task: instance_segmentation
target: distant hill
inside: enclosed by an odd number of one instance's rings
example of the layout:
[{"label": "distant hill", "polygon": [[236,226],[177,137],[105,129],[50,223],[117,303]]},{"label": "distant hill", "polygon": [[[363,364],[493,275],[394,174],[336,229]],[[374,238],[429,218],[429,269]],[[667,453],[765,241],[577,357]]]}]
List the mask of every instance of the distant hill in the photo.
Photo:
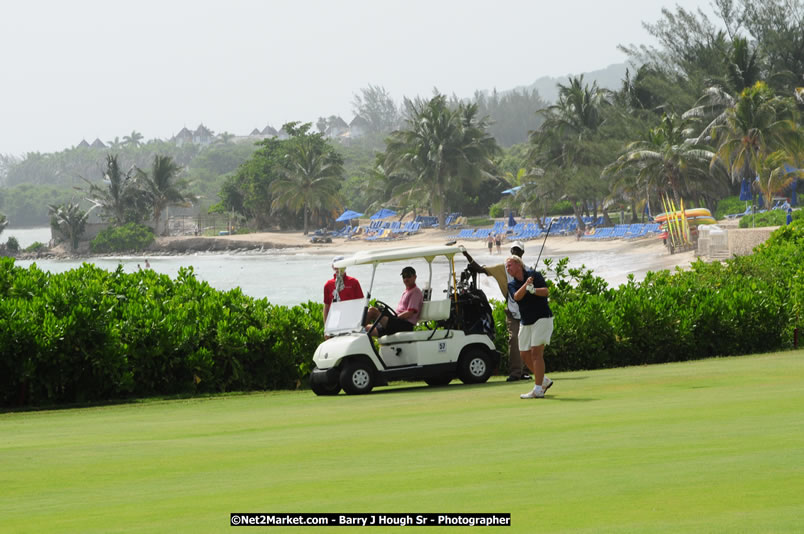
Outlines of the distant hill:
[{"label": "distant hill", "polygon": [[[597,82],[598,87],[613,90],[619,90],[622,86],[622,81],[625,76],[626,68],[629,66],[625,63],[619,63],[610,65],[604,69],[583,73],[585,83]],[[523,89],[528,91],[537,90],[542,99],[551,103],[557,102],[558,94],[557,84],[567,85],[570,76],[578,76],[578,74],[569,74],[565,76],[556,78],[552,77],[541,77],[531,84],[527,86],[518,86],[514,90],[522,91]]]}]

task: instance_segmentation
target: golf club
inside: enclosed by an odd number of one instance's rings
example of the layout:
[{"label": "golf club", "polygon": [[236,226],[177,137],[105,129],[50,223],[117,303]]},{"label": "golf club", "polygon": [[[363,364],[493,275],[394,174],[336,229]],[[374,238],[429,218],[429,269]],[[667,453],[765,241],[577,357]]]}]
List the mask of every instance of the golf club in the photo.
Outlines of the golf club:
[{"label": "golf club", "polygon": [[534,265],[534,270],[536,270],[546,242],[546,240],[548,236],[553,223],[552,219],[545,234],[545,237],[539,254],[536,262]]}]

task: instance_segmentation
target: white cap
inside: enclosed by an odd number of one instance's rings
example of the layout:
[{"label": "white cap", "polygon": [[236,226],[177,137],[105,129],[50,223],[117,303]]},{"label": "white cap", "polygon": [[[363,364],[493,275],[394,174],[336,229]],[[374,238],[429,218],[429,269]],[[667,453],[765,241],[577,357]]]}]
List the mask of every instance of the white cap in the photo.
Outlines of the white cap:
[{"label": "white cap", "polygon": [[523,251],[524,254],[525,249],[524,244],[520,241],[516,241],[515,243],[511,245],[511,248],[517,248]]},{"label": "white cap", "polygon": [[336,262],[344,259],[344,256],[337,256],[332,259],[332,263],[333,269],[335,269],[334,264]]}]

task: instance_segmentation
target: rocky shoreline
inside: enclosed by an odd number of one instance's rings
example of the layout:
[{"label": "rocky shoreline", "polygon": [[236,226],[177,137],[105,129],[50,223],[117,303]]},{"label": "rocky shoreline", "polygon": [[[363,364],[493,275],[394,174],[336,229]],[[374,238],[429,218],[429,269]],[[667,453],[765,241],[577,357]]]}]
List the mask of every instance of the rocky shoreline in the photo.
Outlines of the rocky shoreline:
[{"label": "rocky shoreline", "polygon": [[81,243],[77,251],[69,251],[63,243],[55,247],[35,252],[20,251],[16,253],[5,251],[0,252],[0,256],[7,256],[22,260],[51,259],[74,259],[121,256],[121,254],[143,256],[163,256],[186,255],[198,253],[216,253],[261,252],[274,249],[301,248],[303,245],[278,244],[262,241],[223,239],[219,237],[204,237],[189,236],[177,238],[175,237],[159,238],[149,247],[141,251],[106,253],[95,254],[89,251],[88,243]]}]

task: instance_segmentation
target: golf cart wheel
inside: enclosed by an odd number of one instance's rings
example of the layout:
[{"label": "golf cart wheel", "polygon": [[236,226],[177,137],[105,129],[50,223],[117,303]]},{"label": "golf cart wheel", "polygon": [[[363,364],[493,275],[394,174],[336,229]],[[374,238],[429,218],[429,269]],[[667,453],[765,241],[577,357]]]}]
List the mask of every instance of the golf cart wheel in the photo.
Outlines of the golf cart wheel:
[{"label": "golf cart wheel", "polygon": [[352,395],[369,393],[372,389],[374,385],[374,369],[372,364],[366,360],[358,359],[354,359],[345,363],[340,374],[340,384],[346,393]]},{"label": "golf cart wheel", "polygon": [[311,382],[311,388],[316,395],[321,396],[332,396],[336,395],[340,392],[341,386],[337,383],[315,383]]},{"label": "golf cart wheel", "polygon": [[449,375],[439,375],[441,376],[428,377],[424,379],[424,382],[430,386],[443,386],[449,384],[455,376]]},{"label": "golf cart wheel", "polygon": [[492,371],[490,358],[485,350],[478,348],[470,348],[460,358],[458,366],[458,375],[461,381],[467,384],[486,382],[491,375]]}]

